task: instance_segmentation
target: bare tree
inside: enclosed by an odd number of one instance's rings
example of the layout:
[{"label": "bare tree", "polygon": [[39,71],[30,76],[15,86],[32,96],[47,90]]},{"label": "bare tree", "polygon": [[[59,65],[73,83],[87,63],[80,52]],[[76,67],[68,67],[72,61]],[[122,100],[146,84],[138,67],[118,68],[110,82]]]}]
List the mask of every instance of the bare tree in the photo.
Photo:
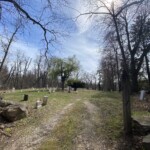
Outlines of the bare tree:
[{"label": "bare tree", "polygon": [[49,44],[51,44],[55,43],[57,39],[61,34],[60,30],[57,28],[56,30],[56,23],[58,24],[57,18],[53,10],[54,9],[56,9],[56,4],[57,4],[58,7],[63,4],[68,2],[64,1],[57,0],[56,3],[52,2],[50,0],[46,0],[36,1],[36,2],[28,0],[24,1],[16,0],[0,0],[0,9],[1,23],[6,26],[10,25],[9,21],[10,22],[12,23],[12,20],[17,20],[15,19],[21,18],[26,24],[28,23],[36,26],[40,28],[43,33],[43,37],[42,39],[45,43],[45,56],[49,50]]},{"label": "bare tree", "polygon": [[126,47],[124,47],[124,42],[122,38],[121,26],[120,17],[122,17],[122,14],[126,12],[128,10],[134,9],[134,12],[131,13],[137,12],[136,11],[143,2],[146,2],[146,0],[126,0],[121,3],[121,5],[118,4],[113,1],[111,5],[107,5],[109,4],[103,0],[98,0],[100,1],[94,0],[89,0],[92,10],[88,12],[82,13],[82,14],[80,13],[78,17],[82,16],[83,15],[87,15],[91,16],[96,15],[104,15],[108,18],[109,24],[109,26],[111,21],[115,32],[117,43],[118,43],[122,58],[122,74],[123,100],[123,111],[124,125],[124,129],[125,135],[132,135],[132,126],[131,115],[130,96],[130,78],[129,71],[130,71],[127,57],[126,52]]},{"label": "bare tree", "polygon": [[6,60],[6,58],[10,49],[11,46],[15,37],[15,36],[17,33],[20,27],[20,25],[17,25],[14,31],[11,36],[7,38],[8,37],[3,37],[5,38],[1,40],[1,47],[3,51],[4,54],[3,55],[1,59],[0,66],[0,73]]}]

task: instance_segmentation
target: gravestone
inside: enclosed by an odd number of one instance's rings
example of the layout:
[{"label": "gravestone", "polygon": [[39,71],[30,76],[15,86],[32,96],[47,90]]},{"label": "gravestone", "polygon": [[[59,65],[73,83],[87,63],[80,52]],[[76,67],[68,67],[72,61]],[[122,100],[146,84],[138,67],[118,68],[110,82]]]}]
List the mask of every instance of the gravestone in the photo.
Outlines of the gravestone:
[{"label": "gravestone", "polygon": [[12,92],[15,92],[15,87],[13,87],[12,90]]},{"label": "gravestone", "polygon": [[53,88],[53,92],[56,92],[56,88]]},{"label": "gravestone", "polygon": [[43,106],[47,105],[48,97],[49,96],[44,96],[43,99],[43,103],[42,104]]},{"label": "gravestone", "polygon": [[52,93],[52,89],[50,87],[49,92],[50,93]]},{"label": "gravestone", "polygon": [[145,92],[146,94],[145,90],[141,90],[140,93],[140,97],[139,98],[140,100],[144,100],[145,96]]},{"label": "gravestone", "polygon": [[42,101],[38,100],[37,99],[35,106],[36,109],[40,108],[41,106],[42,108]]},{"label": "gravestone", "polygon": [[27,101],[28,99],[28,95],[26,94],[24,94],[24,99],[22,100]]},{"label": "gravestone", "polygon": [[71,86],[69,86],[68,89],[68,93],[71,93]]}]

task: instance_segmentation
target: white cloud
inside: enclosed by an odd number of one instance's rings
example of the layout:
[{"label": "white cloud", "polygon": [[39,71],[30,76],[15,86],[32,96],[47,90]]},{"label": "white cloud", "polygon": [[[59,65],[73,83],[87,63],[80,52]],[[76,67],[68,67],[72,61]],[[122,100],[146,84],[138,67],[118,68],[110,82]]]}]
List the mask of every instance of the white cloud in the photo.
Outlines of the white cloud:
[{"label": "white cloud", "polygon": [[61,54],[61,57],[66,57],[74,55],[76,55],[77,59],[79,60],[82,67],[85,71],[91,72],[95,72],[97,69],[98,62],[100,55],[99,57],[98,48],[98,44],[94,42],[88,40],[87,37],[80,34],[74,34],[64,42],[64,50],[57,54],[59,57]]},{"label": "white cloud", "polygon": [[19,50],[20,51],[26,55],[27,56],[34,59],[39,52],[39,51],[38,47],[30,43],[25,43],[24,41],[20,41],[18,40],[12,44],[11,48],[11,52],[9,53],[14,53]]}]

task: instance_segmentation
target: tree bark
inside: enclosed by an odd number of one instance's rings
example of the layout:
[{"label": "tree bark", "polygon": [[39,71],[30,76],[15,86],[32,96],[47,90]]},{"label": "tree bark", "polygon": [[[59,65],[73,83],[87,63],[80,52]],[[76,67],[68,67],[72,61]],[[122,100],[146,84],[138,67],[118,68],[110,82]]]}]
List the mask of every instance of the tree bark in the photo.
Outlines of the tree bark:
[{"label": "tree bark", "polygon": [[124,70],[122,74],[122,89],[123,87],[122,91],[123,90],[122,94],[123,98],[123,114],[124,130],[125,136],[131,136],[132,134],[132,125],[131,112],[130,97],[130,83],[129,76],[128,72]]},{"label": "tree bark", "polygon": [[138,84],[138,73],[135,66],[135,61],[134,56],[131,56],[131,65],[130,63],[131,67],[130,73],[131,75],[131,92],[133,93],[137,93],[139,89]]},{"label": "tree bark", "polygon": [[149,62],[147,55],[145,57],[146,64],[146,68],[148,77],[149,88],[150,86],[150,75]]},{"label": "tree bark", "polygon": [[63,77],[61,77],[61,86],[63,92],[64,90],[65,85],[64,87],[65,84],[65,78]]}]

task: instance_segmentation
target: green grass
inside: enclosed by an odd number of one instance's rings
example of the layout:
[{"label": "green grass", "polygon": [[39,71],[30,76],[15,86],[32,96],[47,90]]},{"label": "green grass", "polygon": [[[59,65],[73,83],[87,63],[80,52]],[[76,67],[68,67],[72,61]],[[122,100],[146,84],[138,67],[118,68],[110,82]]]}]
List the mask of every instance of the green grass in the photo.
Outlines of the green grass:
[{"label": "green grass", "polygon": [[[82,98],[85,100],[91,100],[89,101],[98,107],[98,113],[94,114],[93,114],[92,118],[94,118],[94,120],[92,119],[93,129],[96,133],[95,138],[103,137],[101,139],[105,139],[107,147],[109,148],[113,145],[111,145],[112,141],[118,141],[122,134],[122,113],[121,109],[122,107],[122,103],[120,95],[116,93],[111,93],[107,98],[107,94],[106,94],[102,92],[93,92],[89,94],[86,94],[90,92],[86,91],[88,92],[82,94]],[[84,125],[83,121],[89,119],[90,114],[87,111],[84,104],[82,99],[81,101],[77,103],[73,109],[69,112],[61,122],[54,130],[48,139],[43,143],[40,149],[41,150],[69,150],[74,149],[75,143],[74,145],[74,140],[76,136],[81,134],[85,124]],[[111,95],[113,95],[112,99]]]},{"label": "green grass", "polygon": [[[13,133],[19,131],[21,136],[24,135],[29,134],[32,130],[45,122],[53,116],[59,111],[67,105],[67,104],[76,102],[79,100],[85,99],[91,96],[92,91],[79,90],[77,94],[73,92],[72,93],[62,92],[50,93],[49,95],[48,91],[43,91],[39,90],[39,92],[35,91],[33,91],[29,89],[30,90],[23,90],[21,93],[21,90],[16,90],[15,92],[7,93],[3,93],[3,96],[5,100],[9,100],[14,102],[27,105],[29,110],[29,114],[27,118],[17,121],[15,123],[16,128],[13,129]],[[48,96],[48,104],[45,106],[39,109],[34,109],[36,101],[43,98],[43,96]],[[28,94],[29,96],[29,100],[27,101],[22,101],[23,99],[24,94]]]},{"label": "green grass", "polygon": [[[89,118],[89,115],[87,111],[83,102],[88,100],[92,103],[97,106],[98,110],[98,114],[94,114],[94,119],[93,123],[96,134],[95,136],[104,138],[106,141],[117,141],[122,135],[123,129],[122,104],[121,95],[116,92],[103,92],[88,90],[79,90],[77,94],[73,92],[72,93],[62,92],[58,92],[49,94],[47,91],[42,91],[38,92],[36,91],[26,90],[22,92],[18,90],[14,93],[4,93],[4,100],[11,100],[18,103],[26,104],[29,108],[29,116],[26,118],[15,122],[15,128],[10,132],[12,133],[17,132],[21,132],[17,135],[23,136],[27,134],[30,134],[33,129],[39,126],[44,123],[67,105],[70,103],[75,103],[74,108],[67,113],[64,117],[62,121],[58,124],[49,136],[49,137],[41,146],[40,150],[70,150],[74,148],[74,140],[77,135],[83,130],[83,125],[82,121]],[[43,96],[48,96],[48,104],[40,109],[34,109],[35,102],[39,99],[43,99]],[[29,94],[29,101],[22,101],[24,94]]]},{"label": "green grass", "polygon": [[[5,93],[4,95],[4,99],[13,101],[16,103],[24,104],[28,106],[29,112],[29,114],[27,118],[15,122],[17,129],[14,131],[19,130],[23,133],[26,134],[27,134],[34,128],[38,126],[42,123],[47,121],[47,119],[48,119],[65,106],[70,103],[74,102],[74,101],[77,95],[60,92],[54,93],[49,94],[47,91],[43,92],[39,92],[39,93],[35,91],[30,91],[26,90],[22,92],[16,90],[16,92],[12,93]],[[43,98],[43,96],[48,96],[48,104],[45,106],[39,109],[34,109],[36,101]],[[29,96],[29,100],[27,101],[22,101],[24,94],[28,94]],[[26,127],[27,129],[27,130],[25,129]],[[75,98],[73,98],[74,96]]]},{"label": "green grass", "polygon": [[[123,129],[121,128],[123,128],[122,107],[121,95],[119,93],[115,92],[109,92],[111,93],[105,92],[100,92],[99,94],[93,95],[91,100],[89,100],[99,108],[100,122],[98,122],[96,130],[97,135],[105,137],[105,139],[110,140],[115,140],[120,139],[118,138],[122,136]],[[102,125],[99,125],[100,124]]]},{"label": "green grass", "polygon": [[82,127],[81,123],[83,118],[85,117],[86,113],[84,106],[81,102],[78,102],[75,106],[64,118],[59,124],[52,132],[51,136],[49,137],[47,141],[44,142],[41,146],[40,150],[70,150],[74,148],[74,140],[78,133],[79,133],[81,129],[82,131]]}]

